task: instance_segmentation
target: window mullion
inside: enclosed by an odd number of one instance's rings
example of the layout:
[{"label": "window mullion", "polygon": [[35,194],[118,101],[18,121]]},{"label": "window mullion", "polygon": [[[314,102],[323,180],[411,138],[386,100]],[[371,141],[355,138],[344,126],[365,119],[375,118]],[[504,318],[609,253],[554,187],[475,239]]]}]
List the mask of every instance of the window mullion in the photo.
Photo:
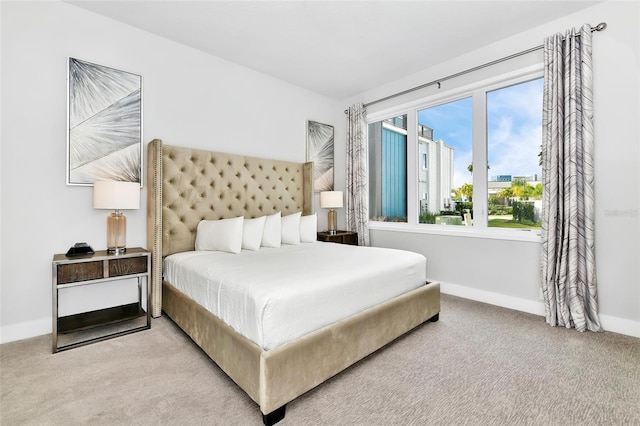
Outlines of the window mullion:
[{"label": "window mullion", "polygon": [[407,224],[418,224],[419,208],[417,181],[418,176],[417,172],[419,165],[419,160],[417,136],[418,123],[417,114],[417,110],[412,110],[407,112]]},{"label": "window mullion", "polygon": [[474,227],[479,228],[486,228],[488,223],[487,204],[488,204],[487,189],[487,127],[486,94],[484,90],[478,90],[473,93],[472,107],[473,121],[472,119],[473,157],[473,201]]}]

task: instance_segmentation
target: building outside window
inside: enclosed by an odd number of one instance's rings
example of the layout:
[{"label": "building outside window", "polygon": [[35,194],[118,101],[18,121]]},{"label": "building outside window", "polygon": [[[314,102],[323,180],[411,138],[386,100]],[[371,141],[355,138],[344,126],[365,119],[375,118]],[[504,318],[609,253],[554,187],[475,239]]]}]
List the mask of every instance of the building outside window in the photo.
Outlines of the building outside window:
[{"label": "building outside window", "polygon": [[406,115],[382,120],[368,125],[369,162],[370,212],[372,220],[395,222],[407,222],[407,142]]}]

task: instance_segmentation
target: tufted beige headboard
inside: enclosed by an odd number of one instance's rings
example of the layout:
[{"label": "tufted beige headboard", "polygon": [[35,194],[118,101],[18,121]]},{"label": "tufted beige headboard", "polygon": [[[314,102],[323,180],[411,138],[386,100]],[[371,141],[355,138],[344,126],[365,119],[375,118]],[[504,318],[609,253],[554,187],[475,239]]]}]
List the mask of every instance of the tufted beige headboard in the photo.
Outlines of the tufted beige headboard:
[{"label": "tufted beige headboard", "polygon": [[162,290],[162,256],[194,249],[197,224],[204,219],[220,219],[240,216],[256,217],[281,211],[283,216],[300,211],[305,215],[313,213],[312,163],[299,163],[257,158],[165,145],[156,138],[148,144],[148,244],[152,254],[152,267],[151,290],[152,314],[155,318],[161,314]]}]

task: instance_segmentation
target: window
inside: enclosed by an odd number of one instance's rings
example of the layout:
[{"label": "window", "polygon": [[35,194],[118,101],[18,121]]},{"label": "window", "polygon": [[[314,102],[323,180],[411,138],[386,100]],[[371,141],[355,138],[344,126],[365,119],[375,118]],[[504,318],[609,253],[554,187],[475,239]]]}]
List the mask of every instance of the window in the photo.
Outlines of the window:
[{"label": "window", "polygon": [[[418,134],[417,141],[420,149],[428,152],[432,164],[427,171],[422,171],[418,176],[418,192],[423,193],[428,190],[431,197],[420,202],[419,215],[419,223],[436,224],[463,225],[463,214],[469,207],[472,195],[472,175],[466,168],[471,163],[473,146],[471,134],[472,124],[472,98],[468,97],[418,111]],[[424,127],[431,130],[427,133],[423,132]],[[457,202],[451,204],[452,199]]]},{"label": "window", "polygon": [[542,139],[542,101],[543,79],[542,78],[487,92],[486,100],[487,120],[487,151],[489,168],[488,191],[488,226],[531,229],[539,229],[542,192],[541,169],[539,162],[540,147]]},{"label": "window", "polygon": [[384,111],[371,116],[372,121],[369,125],[369,167],[371,220],[429,225],[446,225],[482,229],[492,228],[539,229],[542,190],[539,157],[541,142],[543,80],[539,71],[515,78],[478,84],[474,87],[457,93],[443,94],[437,99],[424,99],[404,108],[397,108],[393,117],[383,118]]}]

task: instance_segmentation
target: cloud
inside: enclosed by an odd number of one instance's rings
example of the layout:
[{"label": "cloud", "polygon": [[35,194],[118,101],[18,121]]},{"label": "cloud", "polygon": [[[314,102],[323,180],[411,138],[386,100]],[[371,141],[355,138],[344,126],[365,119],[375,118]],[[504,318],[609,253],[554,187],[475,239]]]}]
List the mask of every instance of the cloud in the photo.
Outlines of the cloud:
[{"label": "cloud", "polygon": [[489,93],[487,97],[488,132],[488,156],[491,169],[490,176],[503,175],[521,176],[541,173],[538,156],[542,139],[542,79],[532,81],[505,88]]},{"label": "cloud", "polygon": [[[540,174],[542,170],[538,164],[542,133],[542,102],[543,78],[495,90],[487,93],[487,141],[489,166],[488,176],[505,175],[518,176]],[[445,144],[454,148],[454,187],[457,188],[466,182],[472,182],[472,177],[467,168],[472,161],[472,101],[469,97],[419,111],[419,123],[434,129],[434,138],[443,140]]]}]

